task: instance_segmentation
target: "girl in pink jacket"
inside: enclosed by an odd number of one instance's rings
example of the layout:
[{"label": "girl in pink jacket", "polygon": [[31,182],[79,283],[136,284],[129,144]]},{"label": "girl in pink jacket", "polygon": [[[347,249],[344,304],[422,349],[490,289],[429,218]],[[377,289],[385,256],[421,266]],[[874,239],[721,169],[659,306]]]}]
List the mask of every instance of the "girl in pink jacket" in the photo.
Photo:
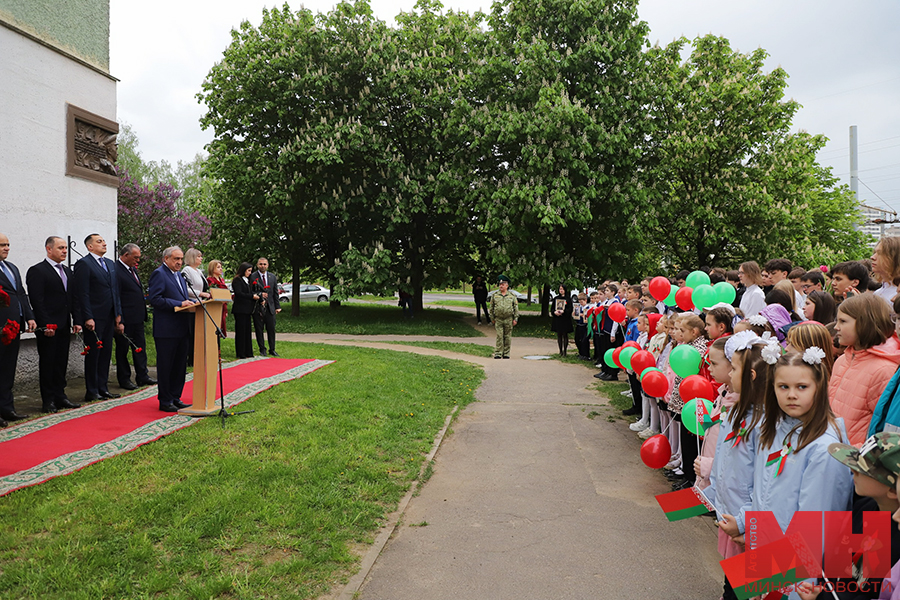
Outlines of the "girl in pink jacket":
[{"label": "girl in pink jacket", "polygon": [[836,415],[844,419],[850,445],[859,446],[865,441],[873,412],[881,394],[900,363],[900,341],[895,333],[888,306],[883,300],[871,294],[864,294],[849,298],[842,303],[838,312],[835,328],[840,344],[847,347],[845,353],[835,361],[829,384],[829,397],[832,409]]}]

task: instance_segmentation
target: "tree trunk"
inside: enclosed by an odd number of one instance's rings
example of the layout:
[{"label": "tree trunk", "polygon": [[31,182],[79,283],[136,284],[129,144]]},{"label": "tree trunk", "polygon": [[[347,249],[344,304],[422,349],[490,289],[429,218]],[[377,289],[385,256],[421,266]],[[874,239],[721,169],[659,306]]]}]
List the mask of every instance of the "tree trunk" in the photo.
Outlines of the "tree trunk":
[{"label": "tree trunk", "polygon": [[300,266],[298,260],[295,259],[291,261],[292,282],[291,303],[291,315],[296,317],[299,316],[299,288]]},{"label": "tree trunk", "polygon": [[543,286],[541,297],[541,317],[549,317],[550,315],[549,307],[550,303],[550,287],[548,283]]},{"label": "tree trunk", "polygon": [[532,285],[529,285],[527,289],[527,298],[528,304],[531,304],[532,300]]},{"label": "tree trunk", "polygon": [[335,281],[331,280],[329,283],[330,296],[329,303],[329,307],[332,309],[336,309],[341,306],[341,302],[338,300],[334,300]]},{"label": "tree trunk", "polygon": [[419,313],[424,309],[423,296],[424,289],[421,281],[415,285],[413,293],[413,310],[414,314]]}]

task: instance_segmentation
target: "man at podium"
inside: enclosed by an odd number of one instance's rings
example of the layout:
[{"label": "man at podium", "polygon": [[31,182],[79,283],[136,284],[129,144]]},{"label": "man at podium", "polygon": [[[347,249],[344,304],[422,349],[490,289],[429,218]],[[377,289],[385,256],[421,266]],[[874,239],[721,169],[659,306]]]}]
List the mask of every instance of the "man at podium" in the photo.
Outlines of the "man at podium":
[{"label": "man at podium", "polygon": [[174,413],[179,409],[190,406],[180,401],[185,383],[189,344],[190,326],[193,316],[189,311],[175,312],[175,308],[189,306],[195,303],[189,299],[186,282],[180,274],[184,256],[183,251],[177,245],[164,249],[163,256],[164,264],[154,270],[150,277],[148,293],[150,303],[153,309],[153,335],[156,345],[157,359],[158,397],[161,411]]}]

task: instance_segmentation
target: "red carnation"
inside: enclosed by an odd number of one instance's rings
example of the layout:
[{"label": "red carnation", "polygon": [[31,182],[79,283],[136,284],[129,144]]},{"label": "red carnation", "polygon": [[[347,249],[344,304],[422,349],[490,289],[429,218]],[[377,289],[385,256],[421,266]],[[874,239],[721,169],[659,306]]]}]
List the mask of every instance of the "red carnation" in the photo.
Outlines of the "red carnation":
[{"label": "red carnation", "polygon": [[7,292],[6,293],[3,289],[0,285],[0,307],[10,307],[10,298]]},{"label": "red carnation", "polygon": [[0,333],[0,342],[4,345],[8,345],[17,338],[20,330],[18,322],[9,319]]},{"label": "red carnation", "polygon": [[55,324],[47,324],[45,327],[45,329],[53,331],[57,330],[57,325]]},{"label": "red carnation", "polygon": [[81,355],[86,355],[90,350],[90,346],[85,346],[82,352],[81,351]]},{"label": "red carnation", "polygon": [[141,347],[137,347],[135,350],[136,353],[140,353],[143,352],[143,348]]}]

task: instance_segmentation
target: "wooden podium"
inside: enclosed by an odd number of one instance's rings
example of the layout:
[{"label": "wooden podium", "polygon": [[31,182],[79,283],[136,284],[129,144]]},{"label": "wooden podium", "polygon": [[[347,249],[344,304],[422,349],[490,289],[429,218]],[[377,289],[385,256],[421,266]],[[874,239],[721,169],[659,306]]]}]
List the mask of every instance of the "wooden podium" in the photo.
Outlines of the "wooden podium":
[{"label": "wooden podium", "polygon": [[[219,355],[216,329],[199,303],[191,306],[175,308],[176,312],[185,311],[194,312],[194,348],[193,395],[191,407],[178,410],[178,414],[190,416],[206,416],[216,413],[221,407],[216,406],[216,391]],[[211,299],[202,302],[216,324],[221,324],[224,304],[231,301],[230,291],[223,289],[210,289]]]}]

